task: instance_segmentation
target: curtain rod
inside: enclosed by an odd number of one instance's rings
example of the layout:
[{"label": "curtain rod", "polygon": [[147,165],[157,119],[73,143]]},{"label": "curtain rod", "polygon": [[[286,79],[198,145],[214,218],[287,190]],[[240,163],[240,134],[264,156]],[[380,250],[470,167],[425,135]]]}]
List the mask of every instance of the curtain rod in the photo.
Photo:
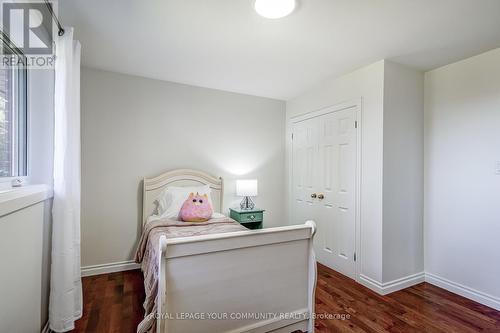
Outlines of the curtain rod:
[{"label": "curtain rod", "polygon": [[53,10],[52,4],[47,0],[44,0],[45,3],[53,19],[56,23],[58,27],[58,34],[59,36],[63,36],[65,32],[54,11]]}]

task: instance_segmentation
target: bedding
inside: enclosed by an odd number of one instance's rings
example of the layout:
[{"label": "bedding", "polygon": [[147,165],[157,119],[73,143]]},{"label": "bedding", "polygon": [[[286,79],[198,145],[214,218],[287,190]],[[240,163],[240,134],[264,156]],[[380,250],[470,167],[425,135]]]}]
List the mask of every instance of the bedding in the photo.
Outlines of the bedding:
[{"label": "bedding", "polygon": [[183,222],[171,219],[152,219],[147,223],[140,239],[139,243],[135,256],[135,261],[140,264],[144,275],[144,284],[146,297],[144,303],[145,315],[144,319],[139,325],[137,329],[137,333],[156,332],[156,320],[155,316],[157,309],[158,275],[159,240],[161,235],[165,235],[168,238],[174,238],[241,231],[248,230],[235,221],[224,216],[219,218],[211,219],[205,222]]}]

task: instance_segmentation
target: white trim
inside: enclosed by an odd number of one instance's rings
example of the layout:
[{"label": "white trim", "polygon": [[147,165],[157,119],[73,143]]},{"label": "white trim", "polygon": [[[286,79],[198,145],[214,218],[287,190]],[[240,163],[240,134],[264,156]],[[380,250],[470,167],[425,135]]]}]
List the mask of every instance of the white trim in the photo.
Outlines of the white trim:
[{"label": "white trim", "polygon": [[361,103],[361,98],[356,98],[358,99],[353,99],[336,104],[331,105],[315,110],[297,115],[290,118],[290,123],[296,123],[301,122],[305,120],[331,113],[340,111],[352,108],[360,107]]},{"label": "white trim", "polygon": [[16,176],[0,177],[0,188],[3,190],[11,188],[12,182],[17,179],[23,180],[22,181],[23,183],[27,183],[29,181],[30,177],[27,175],[25,176]]},{"label": "white trim", "polygon": [[425,281],[436,286],[444,289],[451,292],[472,300],[495,309],[500,311],[500,298],[491,295],[460,284],[438,276],[430,273],[425,273]]},{"label": "white trim", "polygon": [[400,290],[407,288],[425,281],[425,273],[423,272],[410,275],[384,283],[379,282],[367,276],[360,273],[359,282],[366,287],[378,293],[379,294],[384,295]]},{"label": "white trim", "polygon": [[362,242],[361,235],[361,208],[362,174],[362,161],[363,155],[362,151],[363,117],[363,99],[361,96],[359,99],[355,100],[357,104],[355,117],[357,122],[356,135],[356,145],[357,143],[356,152],[356,183],[355,214],[355,253],[356,257],[355,264],[355,280],[359,283],[362,267],[362,259],[363,259],[361,247]]},{"label": "white trim", "polygon": [[53,196],[53,192],[51,188],[46,185],[29,185],[25,186],[13,188],[0,192],[0,217],[33,205],[46,200]]},{"label": "white trim", "polygon": [[130,270],[139,269],[141,265],[132,261],[124,261],[120,262],[111,263],[96,265],[81,267],[81,276],[83,277],[87,276],[91,276],[110,273],[126,271]]}]

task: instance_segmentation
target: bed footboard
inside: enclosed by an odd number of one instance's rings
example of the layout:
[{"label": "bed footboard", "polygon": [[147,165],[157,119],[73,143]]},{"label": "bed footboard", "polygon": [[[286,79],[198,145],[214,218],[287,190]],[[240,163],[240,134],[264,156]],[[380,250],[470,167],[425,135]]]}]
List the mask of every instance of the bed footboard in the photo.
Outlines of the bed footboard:
[{"label": "bed footboard", "polygon": [[309,221],[302,225],[258,230],[172,239],[161,238],[160,243],[157,332],[166,333],[189,332],[217,333],[256,332],[291,332],[298,330],[314,332],[314,293],[316,281],[316,263],[313,248],[313,238],[316,228],[314,221]]}]

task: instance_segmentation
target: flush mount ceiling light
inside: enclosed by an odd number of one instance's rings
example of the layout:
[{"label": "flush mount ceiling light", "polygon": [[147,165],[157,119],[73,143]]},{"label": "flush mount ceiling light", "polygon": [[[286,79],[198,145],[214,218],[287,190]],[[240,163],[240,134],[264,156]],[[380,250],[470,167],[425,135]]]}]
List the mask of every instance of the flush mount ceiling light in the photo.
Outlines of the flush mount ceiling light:
[{"label": "flush mount ceiling light", "polygon": [[292,13],[296,6],[296,0],[256,0],[254,6],[255,9],[258,14],[266,18],[272,19],[276,19],[284,17]]}]

